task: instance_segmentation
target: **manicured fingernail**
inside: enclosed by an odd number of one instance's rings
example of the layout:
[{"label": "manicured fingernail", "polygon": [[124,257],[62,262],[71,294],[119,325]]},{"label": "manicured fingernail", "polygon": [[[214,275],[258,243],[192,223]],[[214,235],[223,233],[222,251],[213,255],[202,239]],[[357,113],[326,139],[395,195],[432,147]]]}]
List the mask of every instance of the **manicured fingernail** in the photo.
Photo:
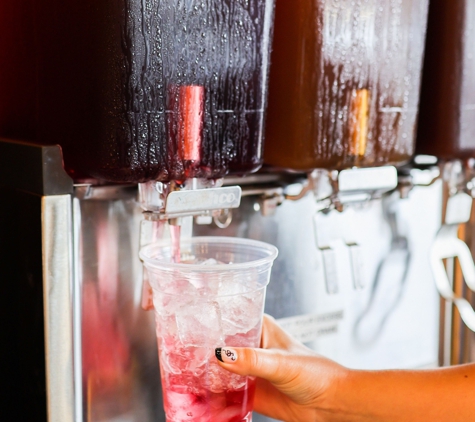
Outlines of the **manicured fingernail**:
[{"label": "manicured fingernail", "polygon": [[215,355],[217,359],[224,363],[234,363],[236,362],[238,357],[237,353],[234,349],[226,348],[216,348],[215,351]]}]

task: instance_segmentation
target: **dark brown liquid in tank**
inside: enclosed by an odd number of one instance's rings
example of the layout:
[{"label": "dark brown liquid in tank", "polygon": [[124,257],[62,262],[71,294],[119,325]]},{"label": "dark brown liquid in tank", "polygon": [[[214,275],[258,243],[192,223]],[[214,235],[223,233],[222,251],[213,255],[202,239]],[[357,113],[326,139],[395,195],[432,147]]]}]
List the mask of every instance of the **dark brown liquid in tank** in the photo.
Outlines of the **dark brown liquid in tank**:
[{"label": "dark brown liquid in tank", "polygon": [[431,1],[427,36],[418,130],[417,153],[436,155],[445,159],[475,157],[475,5],[474,1],[453,0],[447,1]]},{"label": "dark brown liquid in tank", "polygon": [[263,115],[266,99],[267,69],[272,12],[272,2],[268,0],[226,2],[210,0],[197,4],[173,0],[164,1],[152,0],[44,0],[40,3],[32,0],[21,0],[2,6],[7,12],[0,15],[2,33],[0,58],[7,68],[0,80],[0,127],[0,136],[30,140],[46,144],[57,143],[62,145],[66,169],[76,178],[89,176],[116,182],[139,182],[154,179],[165,180],[193,177],[220,177],[229,172],[241,174],[257,170],[262,163]]},{"label": "dark brown liquid in tank", "polygon": [[33,27],[34,18],[30,0],[21,0],[15,1],[11,0],[0,2],[0,136],[15,137],[26,139],[34,139],[36,131],[35,123],[36,119],[35,76],[34,34]]},{"label": "dark brown liquid in tank", "polygon": [[266,137],[265,162],[270,165],[297,170],[310,170],[314,168],[342,168],[354,166],[370,166],[404,162],[411,157],[414,147],[414,134],[428,5],[427,1],[404,0],[400,2],[388,1],[375,1],[361,2],[293,1],[277,0],[269,95],[269,104]]}]

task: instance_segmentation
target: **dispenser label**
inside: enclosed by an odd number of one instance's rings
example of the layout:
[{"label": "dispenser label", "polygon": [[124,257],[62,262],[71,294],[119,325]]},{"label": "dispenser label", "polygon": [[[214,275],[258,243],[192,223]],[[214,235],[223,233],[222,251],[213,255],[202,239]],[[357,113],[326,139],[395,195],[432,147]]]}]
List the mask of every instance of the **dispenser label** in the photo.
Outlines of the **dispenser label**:
[{"label": "dispenser label", "polygon": [[166,214],[174,214],[212,210],[239,208],[241,198],[241,188],[238,186],[231,187],[212,188],[207,189],[176,191],[169,194],[167,198],[166,209]]},{"label": "dispenser label", "polygon": [[339,322],[343,319],[344,315],[343,310],[333,312],[321,314],[308,314],[285,318],[278,319],[277,321],[279,325],[287,331],[300,342],[305,343],[313,341],[322,336],[338,333]]}]

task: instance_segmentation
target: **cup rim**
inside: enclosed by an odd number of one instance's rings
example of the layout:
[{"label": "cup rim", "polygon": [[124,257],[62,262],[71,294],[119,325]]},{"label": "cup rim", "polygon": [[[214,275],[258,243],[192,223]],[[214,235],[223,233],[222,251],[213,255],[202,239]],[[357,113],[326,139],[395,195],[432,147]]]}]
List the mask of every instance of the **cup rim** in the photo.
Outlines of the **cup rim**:
[{"label": "cup rim", "polygon": [[222,236],[198,236],[182,241],[182,244],[194,244],[205,243],[248,246],[255,247],[267,252],[268,256],[243,263],[227,264],[214,264],[203,266],[180,263],[162,262],[157,262],[155,258],[150,258],[146,253],[156,248],[170,247],[170,240],[164,240],[147,245],[140,249],[139,256],[146,267],[164,270],[178,270],[190,272],[198,271],[203,272],[230,271],[241,270],[251,268],[255,268],[267,264],[272,264],[278,255],[278,249],[274,246],[268,243],[252,239]]}]

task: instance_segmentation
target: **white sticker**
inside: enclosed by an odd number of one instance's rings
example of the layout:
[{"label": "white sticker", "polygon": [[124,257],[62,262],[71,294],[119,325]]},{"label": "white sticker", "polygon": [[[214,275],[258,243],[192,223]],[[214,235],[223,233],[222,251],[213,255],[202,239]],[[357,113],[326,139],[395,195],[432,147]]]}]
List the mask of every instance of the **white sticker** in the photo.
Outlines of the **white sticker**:
[{"label": "white sticker", "polygon": [[287,331],[300,342],[305,343],[313,341],[322,336],[336,333],[338,330],[338,325],[344,316],[343,310],[322,314],[308,314],[285,318],[278,319],[277,321],[281,327]]}]

